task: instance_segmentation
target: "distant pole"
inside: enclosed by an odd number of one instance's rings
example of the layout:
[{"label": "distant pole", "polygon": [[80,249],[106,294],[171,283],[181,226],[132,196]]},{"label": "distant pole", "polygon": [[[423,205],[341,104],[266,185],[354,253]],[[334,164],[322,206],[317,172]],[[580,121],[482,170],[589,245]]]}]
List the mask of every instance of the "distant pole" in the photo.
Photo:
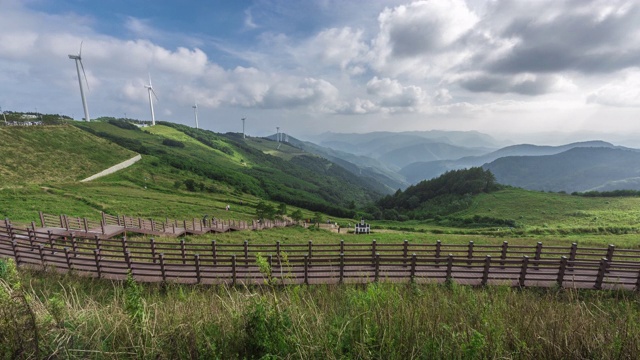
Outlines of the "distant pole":
[{"label": "distant pole", "polygon": [[7,121],[6,120],[6,116],[4,110],[3,112],[1,107],[0,106],[0,110],[2,113],[5,125],[6,125]]},{"label": "distant pole", "polygon": [[200,128],[199,127],[198,123],[198,119],[197,104],[196,102],[192,108],[194,109],[195,121],[196,129]]},{"label": "distant pole", "polygon": [[277,131],[277,134],[276,139],[278,143],[280,142],[280,138],[279,127],[276,127]]},{"label": "distant pole", "polygon": [[245,122],[246,118],[243,118],[241,119],[243,123],[243,140],[245,137]]}]

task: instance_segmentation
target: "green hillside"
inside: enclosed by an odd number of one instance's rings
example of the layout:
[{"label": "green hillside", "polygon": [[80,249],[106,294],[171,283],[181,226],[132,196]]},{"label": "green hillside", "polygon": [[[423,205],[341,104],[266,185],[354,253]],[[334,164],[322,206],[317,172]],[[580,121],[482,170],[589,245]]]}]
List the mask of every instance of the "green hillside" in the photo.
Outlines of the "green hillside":
[{"label": "green hillside", "polygon": [[0,170],[0,187],[14,186],[29,184],[42,184],[78,181],[137,155],[134,151],[128,150],[103,139],[93,136],[72,126],[64,125],[58,126],[28,126],[0,127]]}]

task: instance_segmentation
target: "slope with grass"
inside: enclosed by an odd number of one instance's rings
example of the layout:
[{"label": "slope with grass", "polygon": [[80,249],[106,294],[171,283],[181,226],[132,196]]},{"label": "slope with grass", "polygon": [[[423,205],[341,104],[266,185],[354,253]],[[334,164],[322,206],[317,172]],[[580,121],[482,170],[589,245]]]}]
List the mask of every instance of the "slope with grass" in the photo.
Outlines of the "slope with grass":
[{"label": "slope with grass", "polygon": [[84,132],[73,126],[61,125],[58,126],[0,127],[0,155],[0,187],[15,186],[36,183],[40,184],[78,181],[128,159],[134,157],[136,153]]}]

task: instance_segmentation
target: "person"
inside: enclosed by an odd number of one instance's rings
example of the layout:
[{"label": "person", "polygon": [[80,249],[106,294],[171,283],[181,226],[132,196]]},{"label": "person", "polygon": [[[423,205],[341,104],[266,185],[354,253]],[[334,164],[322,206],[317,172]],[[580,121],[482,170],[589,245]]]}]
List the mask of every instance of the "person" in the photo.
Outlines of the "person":
[{"label": "person", "polygon": [[230,205],[227,204],[226,207],[226,211],[229,211],[230,209]]}]

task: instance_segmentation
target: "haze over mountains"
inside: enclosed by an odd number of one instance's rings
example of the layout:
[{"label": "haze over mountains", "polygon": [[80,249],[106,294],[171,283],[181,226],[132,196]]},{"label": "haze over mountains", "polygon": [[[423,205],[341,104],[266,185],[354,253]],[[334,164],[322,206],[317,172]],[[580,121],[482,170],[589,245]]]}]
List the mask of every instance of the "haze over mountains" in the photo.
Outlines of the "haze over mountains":
[{"label": "haze over mountains", "polygon": [[313,138],[314,143],[293,139],[293,145],[327,158],[341,165],[354,173],[373,177],[391,189],[403,188],[421,181],[434,178],[448,171],[481,166],[492,171],[500,183],[535,190],[576,192],[593,191],[605,191],[627,189],[640,190],[640,151],[615,145],[611,143],[598,140],[572,143],[559,146],[547,146],[528,144],[508,145],[481,132],[443,131],[423,132],[375,132],[363,134],[342,134],[326,132]]}]

